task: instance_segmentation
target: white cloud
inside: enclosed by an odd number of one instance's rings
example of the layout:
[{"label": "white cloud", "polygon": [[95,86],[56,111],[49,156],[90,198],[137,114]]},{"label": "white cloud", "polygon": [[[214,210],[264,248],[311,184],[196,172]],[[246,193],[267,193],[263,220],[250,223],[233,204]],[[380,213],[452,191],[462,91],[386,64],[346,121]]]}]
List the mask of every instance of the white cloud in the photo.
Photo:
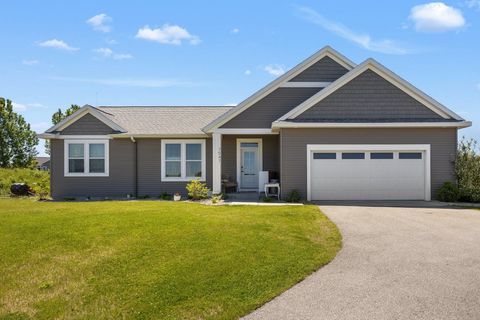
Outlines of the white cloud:
[{"label": "white cloud", "polygon": [[131,59],[134,57],[130,54],[114,54],[113,57],[114,60],[120,60]]},{"label": "white cloud", "polygon": [[27,109],[27,106],[24,104],[17,103],[12,101],[12,107],[14,111],[23,111]]},{"label": "white cloud", "polygon": [[69,45],[65,42],[61,40],[55,39],[50,39],[52,40],[42,41],[44,42],[39,42],[38,45],[44,47],[49,47],[62,50],[71,51],[75,51],[79,49],[77,48],[75,48]]},{"label": "white cloud", "polygon": [[200,43],[199,37],[192,35],[185,29],[177,25],[173,25],[165,24],[161,28],[151,29],[148,25],[143,27],[139,29],[136,35],[136,38],[152,41],[164,44],[180,45],[183,41],[187,41],[193,45]]},{"label": "white cloud", "polygon": [[283,75],[285,72],[285,70],[283,66],[277,65],[267,65],[266,67],[265,65],[264,71],[265,71],[270,74],[277,77]]},{"label": "white cloud", "polygon": [[39,63],[39,61],[34,59],[30,59],[32,60],[24,60],[23,59],[22,64],[27,65],[34,65]]},{"label": "white cloud", "polygon": [[368,34],[364,33],[359,33],[350,29],[346,26],[339,23],[328,20],[312,9],[307,7],[298,7],[297,9],[299,14],[302,18],[315,24],[345,39],[355,43],[368,50],[388,54],[406,54],[410,51],[401,46],[395,41],[389,39],[375,40]]},{"label": "white cloud", "polygon": [[51,125],[50,123],[44,122],[38,122],[40,123],[35,123],[31,124],[31,128],[35,131],[38,132],[42,132],[49,128]]},{"label": "white cloud", "polygon": [[251,75],[252,71],[251,73],[251,70],[247,70],[243,73],[246,75]]},{"label": "white cloud", "polygon": [[109,48],[100,48],[93,50],[93,51],[99,54],[105,58],[111,58],[115,60],[121,60],[130,59],[134,57],[130,54],[125,54],[123,53],[119,54],[115,53]]},{"label": "white cloud", "polygon": [[236,103],[229,103],[225,104],[225,106],[235,106],[238,104]]},{"label": "white cloud", "polygon": [[467,0],[465,3],[468,8],[473,8],[479,10],[480,10],[480,0]]},{"label": "white cloud", "polygon": [[111,32],[112,28],[109,24],[112,20],[112,18],[107,15],[103,13],[99,14],[92,17],[86,21],[89,25],[93,27],[94,30],[106,33]]},{"label": "white cloud", "polygon": [[409,17],[414,23],[416,30],[422,32],[441,32],[460,28],[465,26],[465,20],[460,10],[446,5],[442,2],[433,2],[415,6],[412,9]]},{"label": "white cloud", "polygon": [[99,85],[115,86],[132,87],[160,88],[171,87],[192,87],[202,85],[202,84],[177,80],[173,79],[145,79],[123,78],[87,78],[65,77],[51,77],[51,79],[61,81],[67,81],[80,82],[91,83]]},{"label": "white cloud", "polygon": [[235,34],[240,32],[240,29],[239,28],[235,28],[231,30],[232,31],[230,32]]},{"label": "white cloud", "polygon": [[12,102],[12,106],[15,111],[24,111],[31,107],[36,108],[45,108],[45,106],[39,103],[35,103],[23,104],[15,102]]},{"label": "white cloud", "polygon": [[106,43],[112,45],[119,44],[117,43],[119,42],[114,39],[106,39]]}]

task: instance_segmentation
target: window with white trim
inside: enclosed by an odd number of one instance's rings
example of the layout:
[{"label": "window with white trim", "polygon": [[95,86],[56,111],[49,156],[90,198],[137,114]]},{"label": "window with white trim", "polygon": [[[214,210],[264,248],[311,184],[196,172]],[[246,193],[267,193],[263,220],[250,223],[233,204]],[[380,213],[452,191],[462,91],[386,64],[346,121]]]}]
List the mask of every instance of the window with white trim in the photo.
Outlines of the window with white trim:
[{"label": "window with white trim", "polygon": [[205,139],[197,139],[195,140],[162,140],[162,164],[161,162],[162,181],[188,181],[195,179],[205,180],[206,160]]},{"label": "window with white trim", "polygon": [[109,144],[108,140],[65,140],[64,145],[65,151],[64,176],[109,176],[109,165],[108,148]]}]

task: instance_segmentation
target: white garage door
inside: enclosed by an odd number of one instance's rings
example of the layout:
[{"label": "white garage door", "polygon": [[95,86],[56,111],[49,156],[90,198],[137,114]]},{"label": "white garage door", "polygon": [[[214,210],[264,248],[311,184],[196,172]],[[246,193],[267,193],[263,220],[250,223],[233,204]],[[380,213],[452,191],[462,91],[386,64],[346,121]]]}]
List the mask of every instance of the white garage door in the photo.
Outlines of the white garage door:
[{"label": "white garage door", "polygon": [[355,150],[325,150],[326,146],[320,150],[311,149],[310,154],[310,200],[429,200],[426,190],[430,177],[426,175],[427,165],[426,167],[427,150],[400,150],[396,149],[382,150],[381,146],[373,149],[360,149],[358,145]]}]

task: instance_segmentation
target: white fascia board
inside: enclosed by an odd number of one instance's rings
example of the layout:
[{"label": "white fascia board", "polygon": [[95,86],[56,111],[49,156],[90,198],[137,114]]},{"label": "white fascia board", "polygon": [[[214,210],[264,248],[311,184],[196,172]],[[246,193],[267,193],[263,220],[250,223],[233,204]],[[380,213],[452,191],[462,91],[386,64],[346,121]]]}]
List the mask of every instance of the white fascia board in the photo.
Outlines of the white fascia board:
[{"label": "white fascia board", "polygon": [[279,87],[284,88],[322,88],[326,87],[332,83],[333,82],[293,82],[289,81],[289,82],[282,83]]},{"label": "white fascia board", "polygon": [[244,128],[240,129],[232,128],[219,128],[221,129],[216,129],[212,132],[214,133],[227,134],[234,135],[232,134],[245,135],[263,135],[274,134],[278,134],[278,132],[273,132],[271,128],[259,129],[248,129]]},{"label": "white fascia board", "polygon": [[357,65],[335,50],[328,46],[326,46],[290,70],[247,98],[236,106],[214,120],[202,129],[204,131],[210,133],[215,129],[221,126],[272,92],[278,88],[284,83],[286,83],[324,57],[327,56],[331,58],[338,63],[350,71]]},{"label": "white fascia board", "polygon": [[126,132],[126,130],[104,115],[98,110],[89,105],[86,105],[81,108],[68,117],[64,119],[57,124],[46,130],[46,134],[55,131],[60,131],[67,127],[86,114],[89,113],[102,122],[111,128],[116,131],[122,132]]},{"label": "white fascia board", "polygon": [[112,134],[111,136],[114,138],[173,138],[171,139],[180,138],[184,139],[193,138],[206,138],[209,136],[206,134]]},{"label": "white fascia board", "polygon": [[439,115],[446,119],[451,118],[458,120],[464,120],[464,119],[426,94],[421,91],[373,59],[368,59],[335,81],[329,86],[311,97],[278,119],[277,121],[281,121],[289,119],[294,119],[301,114],[318,103],[325,98],[355,78],[366,70],[371,70],[403,91]]},{"label": "white fascia board", "polygon": [[365,123],[337,123],[329,122],[331,123],[315,122],[304,122],[300,123],[296,122],[279,121],[275,121],[272,125],[272,129],[285,128],[431,128],[435,127],[442,128],[447,128],[451,127],[458,128],[465,128],[470,126],[473,124],[469,121],[453,122],[385,122],[381,123],[377,122]]}]

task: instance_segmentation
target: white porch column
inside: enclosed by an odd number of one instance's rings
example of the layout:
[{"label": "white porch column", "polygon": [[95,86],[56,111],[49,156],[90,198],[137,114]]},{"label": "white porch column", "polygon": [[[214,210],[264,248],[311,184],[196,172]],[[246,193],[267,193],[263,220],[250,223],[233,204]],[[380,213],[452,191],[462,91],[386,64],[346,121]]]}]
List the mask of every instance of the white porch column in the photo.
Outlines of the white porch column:
[{"label": "white porch column", "polygon": [[212,135],[212,152],[213,152],[212,156],[213,166],[212,185],[212,189],[213,194],[217,194],[221,193],[221,159],[222,153],[221,155],[222,134],[215,132]]}]

